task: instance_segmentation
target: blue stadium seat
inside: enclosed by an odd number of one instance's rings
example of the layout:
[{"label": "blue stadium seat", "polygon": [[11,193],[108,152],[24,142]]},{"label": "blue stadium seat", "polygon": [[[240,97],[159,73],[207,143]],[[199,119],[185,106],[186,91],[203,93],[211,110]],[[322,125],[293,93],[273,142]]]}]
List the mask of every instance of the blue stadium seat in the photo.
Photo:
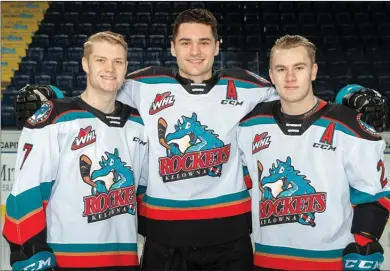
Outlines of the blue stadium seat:
[{"label": "blue stadium seat", "polygon": [[130,24],[126,23],[119,23],[114,25],[114,30],[119,33],[126,36],[130,36],[131,31]]},{"label": "blue stadium seat", "polygon": [[170,17],[168,12],[160,12],[158,9],[157,11],[159,12],[155,12],[152,19],[153,23],[155,23],[166,24],[171,23]]},{"label": "blue stadium seat", "polygon": [[244,22],[247,24],[258,23],[260,20],[259,14],[257,13],[253,13],[253,10],[252,13],[245,13],[244,16]]},{"label": "blue stadium seat", "polygon": [[301,24],[301,29],[302,35],[307,36],[317,35],[318,33],[318,29],[316,24]]},{"label": "blue stadium seat", "polygon": [[331,7],[329,2],[325,1],[316,1],[314,2],[313,3],[313,10],[317,12],[329,12],[331,11]]},{"label": "blue stadium seat", "polygon": [[43,61],[41,64],[41,70],[44,74],[49,75],[54,77],[57,73],[58,72],[57,68],[58,66],[58,62],[56,61],[51,60],[49,61]]},{"label": "blue stadium seat", "polygon": [[241,61],[226,61],[226,63],[225,67],[229,69],[239,68],[243,68],[243,62]]},{"label": "blue stadium seat", "polygon": [[[88,23],[95,24],[97,16],[96,17],[96,12],[88,11],[87,12],[83,12],[79,18],[80,23]],[[79,32],[82,33],[84,32]]]},{"label": "blue stadium seat", "polygon": [[100,13],[100,17],[99,22],[102,23],[113,23],[114,21],[115,13],[111,12],[102,12],[104,13]]},{"label": "blue stadium seat", "polygon": [[[354,20],[355,23],[358,24],[371,23],[370,14],[366,12],[357,12],[353,14]],[[357,2],[353,3],[355,4],[359,3]]]},{"label": "blue stadium seat", "polygon": [[56,86],[60,89],[67,92],[72,90],[73,88],[74,90],[73,80],[73,76],[67,75],[59,75],[57,76],[56,77]]},{"label": "blue stadium seat", "polygon": [[54,34],[56,30],[55,28],[55,24],[53,23],[42,22],[39,27],[39,31],[44,34],[52,35]]},{"label": "blue stadium seat", "polygon": [[79,34],[84,34],[88,36],[95,32],[92,23],[81,23],[77,25],[75,32],[77,32]]},{"label": "blue stadium seat", "polygon": [[129,41],[129,46],[133,47],[137,47],[144,48],[146,47],[146,39],[145,35],[131,35]]},{"label": "blue stadium seat", "polygon": [[11,81],[12,85],[17,89],[19,89],[23,87],[28,84],[31,84],[30,80],[30,76],[26,75],[14,75],[14,76]]},{"label": "blue stadium seat", "polygon": [[44,55],[44,49],[39,47],[32,47],[27,50],[27,54],[30,59],[36,61],[41,61],[43,59]]},{"label": "blue stadium seat", "polygon": [[299,34],[299,28],[297,24],[283,24],[282,30],[285,35],[295,35]]},{"label": "blue stadium seat", "polygon": [[86,10],[93,12],[99,12],[101,10],[100,6],[100,2],[90,1],[86,1],[85,3],[84,1],[84,5],[83,9]]},{"label": "blue stadium seat", "polygon": [[378,24],[378,34],[381,35],[390,35],[390,23],[381,23],[383,24]]},{"label": "blue stadium seat", "polygon": [[45,16],[45,21],[52,22],[62,21],[63,17],[62,15],[63,13],[52,11],[48,11],[47,13],[46,11],[44,18]]},{"label": "blue stadium seat", "polygon": [[127,72],[130,73],[137,70],[141,69],[141,65],[140,61],[129,61],[128,63],[128,67]]},{"label": "blue stadium seat", "polygon": [[37,72],[37,62],[35,61],[22,61],[19,65],[19,70],[26,74],[31,75]]},{"label": "blue stadium seat", "polygon": [[246,38],[246,45],[248,49],[260,49],[261,47],[262,39],[261,41],[261,36],[257,35],[247,35]]},{"label": "blue stadium seat", "polygon": [[75,24],[79,23],[79,12],[81,12],[81,10],[77,12],[65,12],[64,14],[64,18],[66,18],[66,22],[74,23]]},{"label": "blue stadium seat", "polygon": [[75,1],[74,3],[73,1],[71,5],[67,5],[63,8],[65,8],[65,11],[70,12],[82,12],[83,10],[83,2],[79,1]]},{"label": "blue stadium seat", "polygon": [[203,8],[204,10],[205,6],[205,3],[203,2],[190,2],[189,4],[190,8]]},{"label": "blue stadium seat", "polygon": [[50,44],[49,36],[46,34],[35,34],[32,39],[32,46],[40,47],[44,48],[49,46]]},{"label": "blue stadium seat", "polygon": [[67,57],[69,60],[73,60],[78,61],[83,57],[83,48],[81,47],[69,47],[67,51]]},{"label": "blue stadium seat", "polygon": [[382,12],[377,12],[373,14],[372,13],[372,17],[373,21],[377,23],[378,24],[384,23],[388,23],[389,22],[388,18],[388,14],[386,12],[380,11]]},{"label": "blue stadium seat", "polygon": [[342,37],[341,36],[342,42],[343,47],[347,50],[347,48],[362,48],[362,44],[360,39],[358,35],[347,35]]},{"label": "blue stadium seat", "polygon": [[50,2],[50,10],[53,11],[59,12],[62,13],[65,11],[64,4],[64,2],[56,2],[52,1],[54,2]]},{"label": "blue stadium seat", "polygon": [[76,78],[76,89],[86,89],[87,83],[86,75],[84,74],[82,75],[77,75]]},{"label": "blue stadium seat", "polygon": [[[378,90],[383,91],[389,90],[390,88],[390,75],[380,75],[382,76],[378,76],[377,81],[378,79]],[[389,98],[390,96],[386,96]]]},{"label": "blue stadium seat", "polygon": [[50,75],[42,74],[40,75],[35,75],[34,78],[34,84],[41,85],[48,85],[54,83],[53,81],[52,83],[52,77]]},{"label": "blue stadium seat", "polygon": [[[245,33],[248,35],[253,35],[257,34],[258,35],[262,35],[263,33],[263,26],[259,24],[246,24],[245,27]],[[279,33],[279,29],[278,27],[278,31]]]},{"label": "blue stadium seat", "polygon": [[380,40],[383,48],[390,48],[390,34],[385,35],[381,36],[380,35]]},{"label": "blue stadium seat", "polygon": [[162,52],[145,52],[144,55],[144,62],[153,61],[162,61],[163,57],[161,56],[163,55]]},{"label": "blue stadium seat", "polygon": [[65,61],[63,62],[62,63],[62,72],[65,73],[73,74],[78,74],[80,71],[79,62],[73,61]]},{"label": "blue stadium seat", "polygon": [[78,47],[82,47],[85,42],[86,42],[88,38],[87,35],[81,34],[75,34],[77,35],[73,35],[72,40],[71,42],[72,46]]},{"label": "blue stadium seat", "polygon": [[52,44],[59,47],[65,47],[69,46],[69,39],[68,35],[62,34],[57,34],[59,35],[54,35],[52,38]]},{"label": "blue stadium seat", "polygon": [[150,35],[147,42],[149,44],[146,46],[151,47],[160,48],[164,48],[165,46],[165,37],[162,35]]},{"label": "blue stadium seat", "polygon": [[356,81],[355,83],[360,85],[369,87],[373,89],[378,89],[376,80],[375,80],[374,76],[370,75],[360,75],[356,77]]},{"label": "blue stadium seat", "polygon": [[295,13],[291,13],[293,12],[289,13],[282,13],[281,16],[281,23],[284,24],[295,24],[297,23],[297,19]]},{"label": "blue stadium seat", "polygon": [[299,12],[307,12],[311,13],[313,8],[312,5],[313,4],[309,1],[305,2],[295,2],[296,6],[296,10]]},{"label": "blue stadium seat", "polygon": [[177,62],[175,61],[165,61],[164,64],[165,67],[170,68],[177,68],[178,66],[177,67]]},{"label": "blue stadium seat", "polygon": [[[317,23],[318,25],[327,24],[332,24],[333,22],[333,18],[332,13],[328,12],[319,12],[317,15]],[[319,2],[314,2],[317,3]],[[323,1],[322,3],[324,3]]]},{"label": "blue stadium seat", "polygon": [[232,23],[231,24],[227,24],[226,27],[226,33],[229,33],[229,35],[242,35],[243,31],[242,24]]},{"label": "blue stadium seat", "polygon": [[159,35],[164,34],[162,35],[167,36],[168,33],[167,26],[166,24],[155,23],[154,25],[153,23],[150,29],[150,34],[153,35]]},{"label": "blue stadium seat", "polygon": [[117,12],[118,8],[117,10],[117,2],[103,2],[103,10],[110,12]]},{"label": "blue stadium seat", "polygon": [[301,24],[315,24],[316,22],[315,14],[310,12],[305,12],[303,13],[299,13],[298,18],[298,22]]},{"label": "blue stadium seat", "polygon": [[293,2],[285,1],[287,2],[279,2],[278,4],[278,8],[280,12],[295,12],[295,7]]},{"label": "blue stadium seat", "polygon": [[162,62],[160,61],[144,61],[144,65],[145,67],[154,66],[162,66]]},{"label": "blue stadium seat", "polygon": [[57,30],[57,34],[62,34],[71,35],[75,33],[74,28],[75,28],[73,23],[61,23],[59,29]]},{"label": "blue stadium seat", "polygon": [[[135,17],[132,12],[119,12],[115,18],[115,21],[109,22],[112,23],[125,23],[129,24],[135,21]],[[108,20],[107,23],[109,23]]]},{"label": "blue stadium seat", "polygon": [[347,24],[340,24],[338,27],[339,33],[341,36],[354,35],[356,32],[354,24],[349,23]]},{"label": "blue stadium seat", "polygon": [[279,7],[277,2],[265,1],[263,2],[261,2],[261,6],[260,10],[264,12],[277,12],[279,11]]},{"label": "blue stadium seat", "polygon": [[2,102],[2,106],[7,105],[14,105],[15,99],[15,95],[20,91],[13,87],[14,88],[8,89],[7,89],[4,91],[2,91],[2,97],[3,95]]},{"label": "blue stadium seat", "polygon": [[143,62],[143,58],[144,50],[143,48],[131,47],[129,47],[128,50],[128,58],[127,56],[128,61],[138,61]]},{"label": "blue stadium seat", "polygon": [[147,12],[140,12],[138,13],[137,11],[136,15],[135,22],[140,23],[152,24],[151,23],[151,14]]},{"label": "blue stadium seat", "polygon": [[49,47],[48,49],[48,53],[47,58],[50,60],[58,61],[62,60],[63,56],[63,48],[59,47]]},{"label": "blue stadium seat", "polygon": [[14,111],[14,107],[12,106],[1,106],[1,120],[2,118],[1,125],[3,127],[15,127],[16,123]]},{"label": "blue stadium seat", "polygon": [[138,2],[137,9],[136,7],[137,12],[145,12],[152,13],[153,11],[152,3],[148,2]]},{"label": "blue stadium seat", "polygon": [[244,2],[243,5],[244,5],[243,7],[243,11],[246,13],[258,13],[260,9],[260,5],[259,2]]},{"label": "blue stadium seat", "polygon": [[172,8],[174,12],[181,12],[187,9],[188,9],[188,5],[187,2],[173,2],[173,4]]},{"label": "blue stadium seat", "polygon": [[226,2],[225,5],[225,12],[241,12],[242,8],[242,6],[240,2]]},{"label": "blue stadium seat", "polygon": [[107,31],[111,31],[112,29],[112,25],[109,23],[103,23],[101,24],[97,24],[96,27],[96,32]]},{"label": "blue stadium seat", "polygon": [[279,18],[278,13],[264,13],[263,12],[262,17],[263,24],[279,24]]},{"label": "blue stadium seat", "polygon": [[224,48],[240,47],[242,47],[243,46],[242,35],[228,35],[225,39],[225,43]]},{"label": "blue stadium seat", "polygon": [[171,2],[167,2],[160,1],[156,2],[153,2],[153,8],[154,12],[167,12],[167,13],[172,11],[172,9]]},{"label": "blue stadium seat", "polygon": [[341,2],[333,2],[332,5],[333,11],[338,12],[347,12],[351,9],[349,5],[345,2],[339,1]]},{"label": "blue stadium seat", "polygon": [[144,23],[136,23],[138,24],[134,24],[131,30],[131,34],[136,35],[143,35],[147,36],[149,33],[149,25]]},{"label": "blue stadium seat", "polygon": [[377,35],[374,35],[370,36],[362,36],[362,41],[365,48],[375,48],[379,47],[379,39]]},{"label": "blue stadium seat", "polygon": [[132,12],[136,10],[136,3],[138,2],[121,1],[119,2],[118,3],[117,11],[130,12]]}]

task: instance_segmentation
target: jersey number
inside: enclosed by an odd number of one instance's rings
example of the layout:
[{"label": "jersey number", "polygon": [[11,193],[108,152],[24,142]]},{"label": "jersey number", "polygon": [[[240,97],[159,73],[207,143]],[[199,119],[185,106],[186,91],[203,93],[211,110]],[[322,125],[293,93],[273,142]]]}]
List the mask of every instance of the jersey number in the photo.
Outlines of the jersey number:
[{"label": "jersey number", "polygon": [[382,160],[379,160],[378,164],[377,165],[377,171],[381,171],[380,183],[381,183],[382,188],[384,188],[388,183],[387,177],[386,179],[385,176],[385,169],[384,164]]},{"label": "jersey number", "polygon": [[24,157],[22,163],[20,167],[21,170],[22,168],[24,164],[24,163],[29,155],[33,147],[33,145],[31,144],[25,143],[24,148],[23,146],[23,151],[25,151]]}]

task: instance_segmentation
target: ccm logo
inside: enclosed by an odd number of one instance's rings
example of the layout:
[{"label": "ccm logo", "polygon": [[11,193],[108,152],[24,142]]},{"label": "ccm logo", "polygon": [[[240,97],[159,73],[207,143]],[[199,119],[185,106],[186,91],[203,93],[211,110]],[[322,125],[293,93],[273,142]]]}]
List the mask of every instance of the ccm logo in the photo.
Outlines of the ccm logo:
[{"label": "ccm logo", "polygon": [[137,137],[135,137],[134,136],[133,141],[140,143],[139,144],[145,145],[148,143],[143,141],[139,138]]}]

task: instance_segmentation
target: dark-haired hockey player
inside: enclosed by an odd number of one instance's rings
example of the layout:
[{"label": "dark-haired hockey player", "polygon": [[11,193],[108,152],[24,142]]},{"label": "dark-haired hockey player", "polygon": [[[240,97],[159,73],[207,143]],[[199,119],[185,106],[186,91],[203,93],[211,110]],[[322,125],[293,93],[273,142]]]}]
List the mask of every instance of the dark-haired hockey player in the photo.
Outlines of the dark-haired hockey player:
[{"label": "dark-haired hockey player", "polygon": [[390,207],[390,189],[384,166],[384,155],[385,143],[375,131],[361,120],[362,115],[353,110],[343,106],[325,102],[314,96],[312,82],[316,77],[318,68],[315,62],[315,45],[302,36],[287,36],[277,39],[271,51],[270,64],[270,76],[280,96],[280,101],[267,102],[259,105],[239,123],[238,141],[253,181],[252,200],[253,227],[255,246],[254,265],[262,270],[378,270],[383,258],[383,249],[378,242],[388,219]]},{"label": "dark-haired hockey player", "polygon": [[[122,102],[135,106],[139,111],[144,121],[149,144],[149,180],[140,214],[147,218],[146,229],[147,239],[145,245],[142,264],[143,270],[204,269],[237,269],[246,270],[252,268],[253,252],[250,237],[251,226],[250,215],[250,197],[244,182],[241,163],[236,141],[235,128],[240,119],[253,109],[257,103],[278,99],[276,92],[269,82],[243,69],[212,71],[214,58],[219,52],[216,18],[208,11],[203,9],[190,9],[179,14],[174,24],[171,51],[177,60],[179,70],[160,67],[150,67],[133,73],[128,76],[123,88],[118,97]],[[365,113],[368,109],[384,115],[384,100],[380,98],[374,101],[374,91],[363,89],[350,96],[349,100],[361,100],[362,107],[357,109]],[[32,87],[26,92],[18,96],[18,112],[21,122],[28,113],[24,108],[32,107],[34,102],[26,103],[26,100],[34,100],[38,96],[32,93],[41,89]],[[369,122],[377,121],[378,127],[384,127],[384,116],[373,115]]]},{"label": "dark-haired hockey player", "polygon": [[127,67],[127,44],[121,35],[111,32],[100,32],[90,37],[84,46],[83,68],[87,75],[87,87],[80,97],[69,98],[46,101],[26,122],[20,138],[13,189],[6,203],[5,223],[3,233],[10,245],[11,251],[10,262],[14,270],[137,270],[139,265],[137,253],[137,218],[136,189],[141,176],[142,161],[146,158],[147,148],[143,124],[137,110],[116,101],[116,95],[123,82]]}]

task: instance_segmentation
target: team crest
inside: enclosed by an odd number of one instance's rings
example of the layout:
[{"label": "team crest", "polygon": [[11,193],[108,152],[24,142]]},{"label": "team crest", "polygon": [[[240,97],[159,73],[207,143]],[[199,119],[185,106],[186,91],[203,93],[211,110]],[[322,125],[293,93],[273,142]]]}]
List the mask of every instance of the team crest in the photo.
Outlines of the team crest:
[{"label": "team crest", "polygon": [[114,153],[105,152],[106,158],[102,156],[101,161],[97,162],[101,168],[94,170],[91,175],[92,161],[87,155],[80,155],[80,171],[83,182],[90,186],[91,186],[91,195],[83,198],[84,202],[84,209],[83,216],[88,218],[88,223],[92,223],[108,219],[117,215],[127,214],[136,215],[136,199],[134,178],[132,169],[123,162],[119,156],[118,150],[115,148]]},{"label": "team crest", "polygon": [[311,185],[309,180],[291,165],[291,158],[288,156],[285,162],[278,160],[272,166],[269,170],[269,175],[261,179],[263,169],[262,164],[258,160],[259,187],[262,192],[262,198],[260,202],[260,227],[278,224],[297,223],[314,227],[316,226],[315,219],[315,214],[324,212],[326,209],[326,200],[327,194],[323,192],[316,192],[315,188]]},{"label": "team crest", "polygon": [[358,114],[357,119],[358,123],[362,130],[366,132],[372,136],[376,137],[380,137],[380,136],[374,128],[367,124],[363,121],[361,120],[362,114]]},{"label": "team crest", "polygon": [[261,134],[256,134],[253,141],[252,146],[252,154],[254,154],[260,151],[269,147],[271,143],[270,139],[271,137],[272,136],[268,136],[268,132],[264,132]]},{"label": "team crest", "polygon": [[77,137],[74,140],[71,147],[71,150],[76,150],[82,148],[95,142],[96,142],[96,134],[95,130],[92,130],[92,126],[89,126],[84,129],[82,127],[79,132]]},{"label": "team crest", "polygon": [[52,111],[53,107],[53,106],[52,102],[48,101],[46,102],[44,102],[41,106],[41,107],[26,121],[32,125],[37,125],[37,124],[45,122],[49,117]]},{"label": "team crest", "polygon": [[160,118],[158,122],[158,135],[160,144],[166,149],[167,157],[159,157],[159,173],[164,182],[169,182],[205,176],[218,177],[222,175],[222,166],[229,160],[230,154],[230,144],[226,145],[224,143],[214,131],[210,130],[197,119],[197,114],[193,112],[192,117],[182,116],[182,121],[178,120],[176,125],[174,125],[174,130],[166,135],[168,125],[164,119]]},{"label": "team crest", "polygon": [[174,102],[175,102],[174,95],[171,95],[171,92],[169,91],[166,92],[161,94],[157,94],[149,110],[149,114],[152,115],[153,115],[169,107],[173,106]]}]

